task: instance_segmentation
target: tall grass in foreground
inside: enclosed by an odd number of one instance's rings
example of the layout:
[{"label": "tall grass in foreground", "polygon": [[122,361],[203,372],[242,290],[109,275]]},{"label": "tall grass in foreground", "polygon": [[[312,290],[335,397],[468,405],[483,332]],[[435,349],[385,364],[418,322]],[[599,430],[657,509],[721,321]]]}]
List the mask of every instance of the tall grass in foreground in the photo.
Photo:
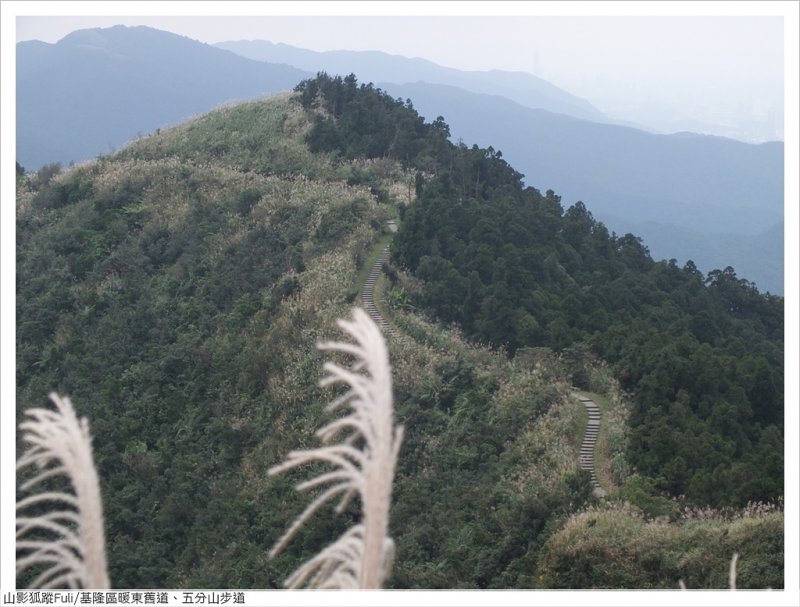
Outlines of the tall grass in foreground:
[{"label": "tall grass in foreground", "polygon": [[[39,472],[20,487],[23,492],[29,492],[51,478],[64,475],[72,485],[74,493],[58,490],[45,490],[34,492],[17,502],[16,531],[17,575],[29,569],[42,570],[30,583],[30,587],[50,588],[64,586],[102,589],[109,587],[105,552],[104,523],[99,483],[93,460],[88,422],[85,418],[78,421],[70,400],[53,393],[50,397],[57,411],[39,408],[27,410],[28,419],[20,424],[24,441],[31,446],[17,462],[17,471],[32,466]],[[44,506],[60,505],[42,512]]]},{"label": "tall grass in foreground", "polygon": [[[297,486],[298,490],[315,490],[315,498],[275,544],[269,556],[276,557],[311,516],[329,501],[338,500],[337,510],[343,511],[354,497],[361,501],[363,520],[301,566],[284,581],[288,588],[381,588],[391,572],[395,546],[387,531],[392,485],[404,429],[394,425],[391,369],[383,336],[363,310],[355,309],[352,320],[340,320],[338,324],[355,342],[319,343],[318,348],[354,359],[348,367],[327,361],[321,386],[341,385],[346,389],[327,406],[331,413],[343,412],[317,432],[322,447],[290,452],[285,461],[269,470],[272,476],[305,464],[330,464],[326,470]],[[782,587],[781,563],[766,562],[763,555],[782,554],[770,544],[782,539],[782,513],[764,505],[754,505],[732,523],[709,518],[713,513],[693,511],[682,525],[669,525],[661,521],[648,521],[625,505],[621,509],[590,509],[574,516],[548,542],[539,568],[550,587],[671,587],[675,579],[680,587],[723,587],[722,564],[728,562],[728,588],[756,586]],[[56,409],[29,409],[20,427],[30,448],[18,459],[17,470],[37,469],[20,488],[21,498],[17,505],[17,573],[27,575],[29,587],[108,588],[102,509],[87,420],[78,420],[69,399],[50,395]],[[51,483],[66,478],[72,485],[73,492]],[[500,392],[515,392],[517,388],[509,383]],[[740,550],[747,558],[740,560]]]},{"label": "tall grass in foreground", "polygon": [[[291,526],[269,553],[274,558],[316,510],[333,498],[340,498],[337,510],[341,511],[358,494],[363,507],[363,521],[299,568],[285,583],[286,587],[355,588],[380,588],[392,568],[394,542],[387,536],[392,484],[403,429],[393,424],[391,371],[386,344],[378,328],[362,309],[355,309],[352,321],[340,320],[338,325],[356,341],[321,343],[318,348],[352,356],[356,360],[349,368],[329,361],[323,366],[327,374],[320,382],[323,387],[342,384],[349,388],[327,406],[332,413],[349,407],[349,414],[337,418],[316,432],[324,446],[317,449],[290,452],[285,462],[270,469],[270,475],[316,461],[332,464],[335,468],[297,486],[298,490],[323,489]],[[29,587],[109,588],[105,550],[104,523],[98,477],[94,465],[87,419],[78,420],[69,399],[51,395],[56,411],[39,408],[26,410],[29,419],[19,425],[30,448],[17,461],[17,470],[35,465],[39,472],[19,487],[26,495],[17,504],[17,574],[34,569]],[[32,494],[45,480],[64,475],[73,486],[74,493],[48,489]]]},{"label": "tall grass in foreground", "polygon": [[287,545],[301,526],[324,504],[335,498],[340,500],[336,509],[340,513],[357,494],[362,499],[363,521],[347,531],[335,542],[298,568],[285,582],[286,587],[349,588],[380,588],[390,572],[394,554],[394,543],[387,535],[392,483],[403,432],[402,427],[393,425],[391,374],[385,342],[379,329],[363,310],[355,308],[352,321],[339,320],[339,326],[354,338],[356,343],[332,342],[319,344],[319,349],[339,352],[353,356],[356,360],[350,369],[328,361],[324,366],[328,374],[320,381],[323,387],[341,383],[348,387],[347,391],[328,404],[328,411],[335,412],[349,405],[350,413],[331,422],[316,432],[324,446],[316,449],[289,452],[285,462],[274,467],[269,472],[274,475],[307,463],[322,462],[333,465],[334,469],[296,486],[298,490],[325,488],[295,521],[272,549],[269,556],[274,557]]}]

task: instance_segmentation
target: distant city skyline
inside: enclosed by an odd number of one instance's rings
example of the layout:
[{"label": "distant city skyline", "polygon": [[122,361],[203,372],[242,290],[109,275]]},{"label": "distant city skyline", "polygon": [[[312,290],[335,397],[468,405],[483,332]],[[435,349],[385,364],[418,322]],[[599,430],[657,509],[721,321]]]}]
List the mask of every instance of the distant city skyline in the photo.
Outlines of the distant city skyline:
[{"label": "distant city skyline", "polygon": [[156,16],[144,15],[136,17],[17,16],[16,41],[38,39],[52,44],[74,30],[119,24],[145,25],[211,44],[228,40],[261,39],[318,51],[337,50],[372,50],[427,59],[441,65],[464,70],[498,69],[533,73],[574,94],[584,98],[614,119],[627,121],[658,132],[694,131],[758,142],[783,138],[783,21],[782,17],[688,16],[599,17],[509,16],[340,16]]}]

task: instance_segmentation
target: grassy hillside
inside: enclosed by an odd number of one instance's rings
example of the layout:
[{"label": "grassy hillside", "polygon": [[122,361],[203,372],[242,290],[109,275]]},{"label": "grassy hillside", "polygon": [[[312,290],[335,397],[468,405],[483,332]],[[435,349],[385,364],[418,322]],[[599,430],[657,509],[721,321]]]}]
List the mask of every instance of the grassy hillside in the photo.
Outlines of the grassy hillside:
[{"label": "grassy hillside", "polygon": [[312,74],[283,65],[275,65],[250,60],[179,35],[146,27],[116,27],[76,30],[53,45],[37,41],[21,41],[16,48],[18,114],[17,119],[17,160],[28,169],[37,169],[48,162],[81,162],[125,145],[139,134],[179,123],[192,116],[234,100],[252,99],[267,94],[290,90],[298,80]]},{"label": "grassy hillside", "polygon": [[[276,588],[299,563],[322,548],[357,516],[357,508],[315,517],[279,559],[268,561],[266,552],[308,501],[293,488],[303,473],[268,477],[266,470],[293,449],[313,445],[331,394],[317,385],[323,359],[314,343],[338,335],[334,324],[357,301],[360,272],[384,234],[384,225],[421,185],[408,167],[419,161],[436,170],[446,125],[422,125],[409,108],[362,89],[371,104],[403,119],[383,122],[382,148],[373,159],[355,153],[373,140],[368,129],[344,131],[335,111],[289,94],[222,109],[140,140],[119,153],[58,174],[20,175],[17,205],[17,410],[42,403],[51,389],[71,397],[80,415],[90,418],[104,501],[111,584],[121,588]],[[543,349],[519,349],[515,355],[470,343],[457,328],[440,326],[389,297],[382,305],[406,338],[390,342],[397,419],[406,429],[394,489],[390,533],[397,545],[391,588],[527,588],[548,586],[546,548],[566,522],[594,503],[588,474],[578,468],[582,407],[569,397],[574,378],[583,372],[588,389],[606,393],[621,411],[625,406],[607,370],[592,359]],[[381,289],[419,289],[417,279],[396,266]],[[629,478],[622,454],[612,449],[618,480],[621,485]],[[629,580],[633,588],[649,584],[647,576]],[[625,441],[623,421],[612,436]]]},{"label": "grassy hillside", "polygon": [[[322,336],[335,336],[334,319],[346,315],[355,298],[358,271],[394,207],[376,200],[406,191],[407,176],[390,162],[334,161],[329,153],[311,154],[302,138],[311,126],[309,116],[287,95],[224,109],[142,140],[115,155],[76,168],[42,183],[35,177],[22,179],[18,204],[18,407],[42,403],[51,389],[68,395],[91,421],[107,516],[107,533],[112,584],[119,587],[273,587],[344,522],[332,514],[310,527],[297,546],[272,563],[264,553],[302,506],[292,487],[296,479],[267,479],[266,470],[293,448],[309,442],[328,398],[316,385],[322,358],[313,345]],[[576,444],[565,444],[553,453],[535,446],[546,436],[560,444],[559,425],[568,424],[574,405],[566,399],[567,383],[552,360],[539,373],[513,367],[504,358],[428,326],[425,333],[441,336],[439,345],[393,344],[398,418],[408,428],[397,481],[392,533],[398,543],[398,565],[392,584],[401,587],[467,587],[517,583],[516,572],[499,577],[516,559],[523,558],[552,510],[583,501],[589,489],[577,469]],[[534,463],[545,456],[549,464],[538,472]],[[534,425],[540,416],[553,426]],[[431,562],[444,573],[431,575]]]},{"label": "grassy hillside", "polygon": [[681,581],[690,589],[728,588],[731,555],[738,554],[736,566],[736,588],[743,589],[783,588],[783,513],[762,511],[755,506],[727,519],[711,512],[669,523],[662,520],[648,520],[641,511],[627,505],[609,507],[591,509],[570,518],[562,529],[552,536],[543,550],[539,570],[540,582],[550,588],[603,588],[608,589],[643,588],[676,589]]},{"label": "grassy hillside", "polygon": [[[348,297],[360,258],[378,235],[385,212],[366,187],[303,179],[297,174],[284,178],[212,162],[191,150],[209,150],[217,115],[148,139],[117,156],[92,163],[57,177],[35,194],[22,197],[18,215],[18,406],[38,405],[52,389],[69,395],[92,424],[108,516],[108,537],[113,584],[124,587],[271,586],[281,579],[263,553],[297,502],[287,485],[279,488],[287,498],[263,504],[262,473],[317,424],[325,400],[316,385],[321,363],[314,346],[318,337],[334,334],[334,320],[349,310]],[[263,151],[290,145],[293,137],[270,118],[291,110],[292,103],[285,97],[239,108],[246,119],[257,125]],[[251,112],[261,110],[264,120],[257,124]],[[150,154],[149,146],[174,152]],[[258,520],[275,516],[273,526]]]}]

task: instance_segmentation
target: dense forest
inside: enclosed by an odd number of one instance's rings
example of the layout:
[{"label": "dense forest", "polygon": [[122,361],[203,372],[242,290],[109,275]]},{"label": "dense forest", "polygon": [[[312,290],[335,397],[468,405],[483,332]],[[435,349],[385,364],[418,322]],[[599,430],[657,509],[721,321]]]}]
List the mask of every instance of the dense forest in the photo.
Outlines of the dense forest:
[{"label": "dense forest", "polygon": [[[732,552],[741,550],[740,587],[782,587],[783,512],[721,509],[782,496],[782,299],[761,295],[730,268],[701,277],[692,267],[653,261],[638,238],[609,234],[580,203],[564,210],[557,195],[527,187],[499,152],[451,143],[443,117],[427,125],[407,100],[396,100],[370,85],[322,74],[299,85],[294,94],[228,107],[141,139],[116,154],[61,172],[53,167],[17,175],[17,410],[42,403],[52,389],[69,396],[91,425],[104,502],[111,582],[115,587],[272,588],[350,523],[358,509],[317,517],[280,558],[268,561],[266,552],[306,502],[293,488],[301,475],[268,478],[266,470],[295,448],[312,445],[330,395],[317,384],[323,360],[315,341],[336,335],[335,322],[358,302],[359,276],[392,216],[402,219],[388,275],[382,279],[383,304],[407,339],[390,342],[397,419],[406,429],[392,500],[391,534],[397,545],[392,588],[676,587],[680,578],[693,587],[721,587]],[[577,460],[586,420],[580,404],[569,397],[574,386],[603,394],[614,447],[616,493],[599,505]],[[703,516],[687,516],[692,504],[718,506]],[[632,533],[611,539],[607,529],[624,529]],[[615,578],[604,567],[619,563]]]},{"label": "dense forest", "polygon": [[404,104],[368,87],[357,87],[353,76],[343,79],[319,78],[299,86],[305,107],[320,97],[328,116],[318,115],[308,141],[313,149],[336,150],[345,157],[390,155],[417,169],[417,203],[408,207],[394,247],[394,260],[425,283],[418,300],[444,322],[457,322],[470,338],[507,349],[510,355],[523,346],[545,346],[558,351],[577,346],[614,364],[621,386],[635,395],[628,458],[639,471],[653,479],[656,489],[716,506],[743,505],[752,500],[775,500],[783,494],[783,298],[760,292],[730,267],[702,275],[690,261],[680,269],[674,260],[654,262],[641,238],[611,234],[579,201],[565,210],[558,196],[549,189],[545,194],[523,184],[523,176],[502,159],[502,152],[446,142],[447,127],[441,117],[431,125],[422,124],[409,100]]},{"label": "dense forest", "polygon": [[522,187],[519,176],[489,150],[456,150],[457,171],[440,174],[425,184],[417,203],[408,209],[395,248],[395,259],[426,283],[419,300],[444,321],[459,323],[473,339],[505,347],[511,352],[522,346],[545,346],[560,350],[578,345],[614,364],[621,385],[634,394],[629,460],[639,470],[655,479],[657,488],[712,505],[741,505],[750,500],[774,499],[782,494],[783,410],[783,299],[761,294],[730,267],[702,276],[689,261],[682,269],[672,261],[653,262],[644,244],[633,235],[613,236],[579,202],[563,211],[557,196]]}]

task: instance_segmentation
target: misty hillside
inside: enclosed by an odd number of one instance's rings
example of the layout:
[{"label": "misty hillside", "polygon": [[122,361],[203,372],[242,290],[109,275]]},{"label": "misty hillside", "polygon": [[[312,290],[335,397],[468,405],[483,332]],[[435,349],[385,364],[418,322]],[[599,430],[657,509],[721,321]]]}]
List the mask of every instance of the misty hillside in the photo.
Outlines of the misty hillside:
[{"label": "misty hillside", "polygon": [[[729,264],[765,291],[783,293],[783,244],[769,235],[783,232],[783,143],[777,142],[755,145],[718,137],[687,134],[657,135],[627,127],[590,122],[525,107],[499,96],[473,94],[454,87],[424,83],[401,85],[382,84],[391,95],[413,98],[416,109],[429,120],[443,114],[449,123],[453,139],[498,149],[525,177],[525,182],[541,189],[553,189],[569,202],[584,201],[609,228],[619,233],[630,232],[643,236],[657,259],[693,260],[704,271]],[[759,240],[770,244],[759,247]]]},{"label": "misty hillside", "polygon": [[702,230],[702,226],[685,227],[648,221],[635,223],[614,216],[607,223],[620,233],[630,232],[641,236],[647,243],[654,258],[668,258],[677,256],[679,260],[692,259],[701,269],[734,267],[740,276],[747,277],[756,283],[760,290],[782,295],[784,282],[784,224],[781,220],[771,228],[755,235],[742,233],[710,234]]},{"label": "misty hillside", "polygon": [[467,94],[457,88],[419,83],[400,87],[385,85],[390,94],[414,100],[415,108],[430,121],[444,112],[454,138],[502,150],[504,157],[525,175],[526,181],[535,187],[556,190],[569,201],[584,200],[599,216],[614,215],[635,222],[647,220],[700,227],[707,232],[738,232],[755,234],[770,228],[783,217],[783,144],[779,142],[755,145],[717,137],[694,135],[657,135],[631,128],[590,122],[523,107],[500,96]]},{"label": "misty hillside", "polygon": [[425,82],[455,86],[471,92],[501,95],[527,107],[544,109],[553,112],[601,122],[607,121],[604,115],[587,101],[531,74],[498,70],[484,71],[466,71],[443,67],[425,59],[411,58],[374,51],[339,51],[317,52],[263,40],[223,42],[213,45],[255,60],[286,64],[315,73],[320,71],[343,76],[354,72],[362,82],[390,82],[394,84]]},{"label": "misty hillside", "polygon": [[373,81],[394,96],[413,99],[416,107],[429,121],[442,114],[449,122],[453,139],[500,149],[534,187],[557,190],[568,201],[587,201],[597,217],[618,233],[632,232],[644,237],[655,259],[693,260],[703,271],[731,265],[765,291],[783,294],[783,144],[778,142],[757,146],[722,138],[683,133],[670,136],[654,135],[638,129],[603,125],[611,122],[586,102],[529,74],[506,72],[466,72],[445,68],[424,60],[364,51],[317,52],[262,40],[225,42],[215,45],[254,59],[284,63],[303,69],[343,75],[354,72],[364,81]]},{"label": "misty hillside", "polygon": [[27,168],[36,169],[47,163],[59,162],[64,165],[89,159],[110,151],[145,133],[174,124],[227,102],[248,99],[290,89],[308,73],[283,65],[273,65],[252,61],[188,38],[146,27],[117,27],[76,31],[54,44],[33,41],[17,43],[17,161]]},{"label": "misty hillside", "polygon": [[[783,300],[758,291],[727,268],[703,275],[693,266],[654,261],[638,237],[613,235],[582,205],[562,206],[557,193],[534,189],[494,149],[450,143],[446,121],[425,122],[409,104],[355,80],[322,76],[301,82],[293,93],[226,107],[142,138],[120,151],[61,173],[17,172],[17,410],[40,404],[51,389],[67,394],[90,421],[104,500],[111,583],[118,588],[275,588],[301,562],[316,553],[359,515],[353,503],[341,514],[320,512],[279,559],[268,560],[267,550],[308,502],[293,489],[300,475],[269,477],[266,471],[294,448],[311,446],[332,394],[318,385],[323,357],[315,348],[316,341],[339,336],[333,323],[361,301],[365,272],[392,238],[392,261],[374,285],[376,303],[401,336],[389,339],[396,417],[406,427],[392,498],[390,534],[397,544],[390,588],[675,588],[681,578],[692,588],[724,588],[731,553],[740,553],[739,588],[783,587]],[[578,465],[588,413],[572,395],[576,389],[593,395],[604,414],[596,451],[598,474],[609,493],[602,502],[593,496],[590,473]],[[392,217],[400,223],[395,237],[385,227]]]},{"label": "misty hillside", "polygon": [[[116,28],[77,31],[56,44],[28,42],[18,44],[18,76],[17,161],[30,170],[50,162],[82,161],[106,153],[139,136],[232,100],[257,97],[271,91],[288,90],[306,75],[321,68],[356,74],[360,80],[377,82],[393,96],[413,99],[416,108],[429,120],[443,115],[450,125],[452,140],[498,148],[526,177],[526,184],[559,192],[567,202],[584,201],[611,230],[644,236],[654,257],[695,262],[702,271],[730,265],[764,291],[783,293],[783,243],[771,235],[783,231],[783,144],[751,145],[720,138],[691,135],[658,136],[630,128],[607,124],[589,104],[531,75],[505,72],[465,72],[444,68],[426,61],[367,52],[318,53],[262,41],[224,44],[240,52],[300,66],[256,61],[182,37],[148,28]],[[579,115],[599,122],[574,119]]]}]

